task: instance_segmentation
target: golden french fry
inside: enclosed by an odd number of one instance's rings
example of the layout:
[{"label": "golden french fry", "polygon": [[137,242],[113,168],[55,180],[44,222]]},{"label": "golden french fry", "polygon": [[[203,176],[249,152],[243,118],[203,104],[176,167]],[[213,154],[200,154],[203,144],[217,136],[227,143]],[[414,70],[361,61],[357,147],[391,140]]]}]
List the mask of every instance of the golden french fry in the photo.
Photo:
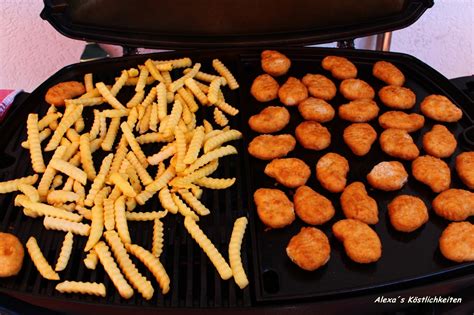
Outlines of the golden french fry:
[{"label": "golden french fry", "polygon": [[47,196],[47,200],[48,204],[64,203],[69,202],[77,202],[79,199],[79,195],[74,192],[62,190],[54,190],[50,192],[49,192]]},{"label": "golden french fry", "polygon": [[62,293],[75,293],[86,294],[104,297],[106,296],[106,289],[103,283],[87,282],[68,281],[64,281],[56,285],[55,289]]},{"label": "golden french fry", "polygon": [[95,270],[98,262],[98,258],[97,254],[94,249],[91,249],[84,260],[83,259],[85,267],[91,270]]},{"label": "golden french fry", "polygon": [[43,278],[50,280],[60,280],[59,276],[53,269],[49,264],[42,253],[39,247],[35,238],[34,237],[30,237],[27,242],[26,245],[27,250],[35,266]]},{"label": "golden french fry", "polygon": [[55,272],[63,271],[66,267],[71,255],[73,244],[73,234],[72,232],[68,232],[65,236],[60,252],[55,268]]},{"label": "golden french fry", "polygon": [[84,251],[86,252],[90,250],[99,242],[103,232],[104,223],[103,212],[103,208],[99,205],[95,205],[92,209],[92,218],[91,227],[88,240],[85,246]]},{"label": "golden french fry", "polygon": [[117,135],[120,124],[120,117],[114,117],[116,118],[112,118],[112,119],[106,134],[101,144],[102,149],[105,151],[111,151]]},{"label": "golden french fry", "polygon": [[94,89],[93,80],[93,75],[92,73],[88,73],[84,75],[84,83],[86,90],[86,92],[89,92],[93,90]]},{"label": "golden french fry", "polygon": [[130,197],[136,197],[136,193],[133,188],[128,181],[124,179],[124,177],[118,173],[114,173],[110,176],[110,180],[112,184],[116,185],[125,196]]},{"label": "golden french fry", "polygon": [[12,192],[18,190],[19,190],[18,185],[23,184],[27,184],[31,185],[35,184],[38,179],[38,175],[34,173],[34,175],[24,177],[12,180],[1,182],[0,183],[0,194]]},{"label": "golden french fry", "polygon": [[215,123],[222,127],[223,127],[227,126],[229,122],[227,118],[223,112],[217,107],[215,107],[214,110],[213,114]]},{"label": "golden french fry", "polygon": [[121,125],[122,132],[126,139],[132,150],[135,154],[142,165],[146,168],[148,164],[146,157],[137,141],[134,136],[131,130],[129,125],[125,122],[124,121]]},{"label": "golden french fry", "polygon": [[218,59],[214,59],[212,63],[212,64],[214,68],[221,76],[225,78],[230,89],[234,90],[240,87],[237,81],[233,75],[227,67]]},{"label": "golden french fry", "polygon": [[45,149],[45,151],[51,151],[56,149],[67,130],[82,116],[83,106],[76,106],[68,115],[64,115],[50,140]]},{"label": "golden french fry", "polygon": [[241,257],[241,246],[245,231],[248,221],[246,217],[240,217],[234,222],[234,226],[229,244],[229,250],[228,248],[229,256],[229,261],[233,276],[236,283],[239,287],[241,289],[245,288],[249,282],[247,277],[243,268]]},{"label": "golden french fry", "polygon": [[80,136],[80,145],[81,161],[83,168],[87,175],[87,178],[91,181],[92,181],[97,177],[93,162],[92,155],[90,147],[90,141],[89,136],[88,134],[84,134]]},{"label": "golden french fry", "polygon": [[67,232],[71,232],[75,234],[84,236],[88,236],[90,232],[90,225],[77,222],[73,222],[55,217],[45,216],[43,222],[45,228],[49,230],[49,229]]},{"label": "golden french fry", "polygon": [[98,82],[100,83],[96,83],[96,87],[102,96],[113,108],[121,110],[126,110],[126,109],[114,96],[103,82]]},{"label": "golden french fry", "polygon": [[86,185],[87,181],[87,175],[85,172],[71,164],[63,160],[57,159],[52,159],[50,163],[51,167],[67,175],[75,180],[79,181],[81,184]]},{"label": "golden french fry", "polygon": [[30,149],[30,153],[32,166],[34,171],[38,173],[44,173],[46,167],[44,163],[39,137],[38,122],[38,114],[28,114],[27,125],[28,142]]},{"label": "golden french fry", "polygon": [[121,73],[121,75],[118,80],[116,80],[114,84],[110,90],[110,93],[115,97],[124,85],[128,79],[128,72],[125,70],[124,69]]}]

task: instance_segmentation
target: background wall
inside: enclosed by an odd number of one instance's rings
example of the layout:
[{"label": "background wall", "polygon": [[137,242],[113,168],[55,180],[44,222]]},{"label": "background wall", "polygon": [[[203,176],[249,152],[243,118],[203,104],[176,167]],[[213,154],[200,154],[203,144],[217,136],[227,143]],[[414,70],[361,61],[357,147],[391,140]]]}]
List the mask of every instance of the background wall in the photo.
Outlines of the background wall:
[{"label": "background wall", "polygon": [[[63,66],[78,62],[84,46],[84,42],[69,39],[59,34],[46,22],[38,16],[44,4],[42,0],[0,0],[0,88],[22,88],[29,92]],[[435,0],[435,6],[427,11],[416,23],[408,28],[393,33],[391,50],[411,54],[426,62],[449,78],[470,75],[474,74],[474,0]],[[373,49],[375,42],[374,38],[358,39],[355,44],[359,48]],[[118,56],[122,53],[120,47],[104,46],[114,56]]]}]

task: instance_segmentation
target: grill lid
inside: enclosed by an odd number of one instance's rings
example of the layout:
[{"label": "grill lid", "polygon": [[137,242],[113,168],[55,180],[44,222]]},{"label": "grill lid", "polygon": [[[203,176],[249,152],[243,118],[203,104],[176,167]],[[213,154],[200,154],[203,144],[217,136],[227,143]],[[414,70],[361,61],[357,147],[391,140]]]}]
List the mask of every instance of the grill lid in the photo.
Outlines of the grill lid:
[{"label": "grill lid", "polygon": [[286,0],[223,0],[219,1],[207,0],[196,1],[178,0],[44,0],[44,8],[40,15],[62,34],[70,38],[136,47],[155,48],[199,48],[306,45],[323,43],[365,36],[404,28],[414,23],[433,3],[433,0],[335,0],[330,1]]}]

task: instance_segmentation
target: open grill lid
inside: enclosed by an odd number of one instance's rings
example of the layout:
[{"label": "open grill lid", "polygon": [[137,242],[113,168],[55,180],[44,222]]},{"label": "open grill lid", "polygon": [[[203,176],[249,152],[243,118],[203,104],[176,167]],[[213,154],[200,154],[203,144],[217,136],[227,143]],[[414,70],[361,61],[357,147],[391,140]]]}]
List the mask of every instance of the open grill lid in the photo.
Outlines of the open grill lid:
[{"label": "open grill lid", "polygon": [[182,48],[248,47],[257,46],[281,46],[318,44],[360,37],[404,28],[415,22],[433,3],[433,0],[335,0],[328,1],[304,0],[206,0],[197,1],[175,0],[44,0],[45,6],[40,16],[46,20],[62,34],[70,38],[134,47],[171,49]]}]

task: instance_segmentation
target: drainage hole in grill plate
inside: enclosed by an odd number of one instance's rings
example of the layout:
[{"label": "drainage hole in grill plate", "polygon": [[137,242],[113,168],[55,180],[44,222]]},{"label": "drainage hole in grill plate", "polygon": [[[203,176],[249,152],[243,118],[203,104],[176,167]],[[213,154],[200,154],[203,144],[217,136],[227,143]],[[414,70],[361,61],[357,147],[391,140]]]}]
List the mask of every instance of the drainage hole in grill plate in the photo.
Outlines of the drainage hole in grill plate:
[{"label": "drainage hole in grill plate", "polygon": [[263,272],[263,284],[264,290],[268,293],[269,293],[273,294],[278,292],[280,288],[279,285],[279,277],[277,272],[273,270],[269,269],[268,269]]},{"label": "drainage hole in grill plate", "polygon": [[462,138],[464,143],[464,146],[469,149],[472,150],[474,149],[474,126],[470,126],[464,130],[462,134]]}]

